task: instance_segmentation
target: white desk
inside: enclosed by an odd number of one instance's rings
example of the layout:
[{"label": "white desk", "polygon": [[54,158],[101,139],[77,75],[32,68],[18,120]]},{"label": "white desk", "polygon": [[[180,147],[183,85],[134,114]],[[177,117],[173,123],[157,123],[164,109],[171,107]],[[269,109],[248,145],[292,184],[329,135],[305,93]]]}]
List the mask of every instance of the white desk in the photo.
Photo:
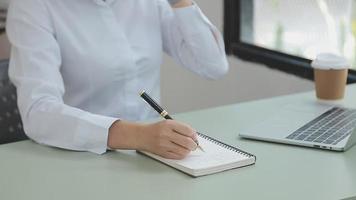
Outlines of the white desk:
[{"label": "white desk", "polygon": [[[230,144],[238,146],[257,155],[257,162],[255,166],[248,167],[199,178],[192,178],[158,162],[133,152],[113,152],[100,156],[93,154],[67,151],[43,146],[27,141],[0,146],[0,199],[8,200],[75,199],[150,199],[154,200],[161,199],[195,199],[211,200],[222,199],[320,199],[324,200],[337,199],[356,196],[356,146],[347,152],[342,153],[292,146],[239,139],[237,135],[240,130],[252,125],[269,116],[283,104],[297,102],[315,102],[314,93],[312,92],[258,101],[232,105],[200,111],[175,115],[177,119],[190,123],[198,130]],[[356,107],[356,85],[348,86],[348,94],[344,103]]]}]

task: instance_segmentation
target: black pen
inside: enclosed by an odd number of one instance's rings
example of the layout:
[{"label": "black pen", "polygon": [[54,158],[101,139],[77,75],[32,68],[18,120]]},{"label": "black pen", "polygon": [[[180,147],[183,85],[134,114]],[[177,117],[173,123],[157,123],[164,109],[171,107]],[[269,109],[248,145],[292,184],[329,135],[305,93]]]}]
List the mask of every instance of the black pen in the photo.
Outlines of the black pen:
[{"label": "black pen", "polygon": [[[164,118],[168,120],[173,120],[173,119],[166,110],[165,110],[154,100],[144,91],[143,90],[140,94],[141,97],[155,110]],[[200,146],[198,141],[196,139],[195,143],[196,141],[197,146],[201,151],[205,152],[203,148]]]}]

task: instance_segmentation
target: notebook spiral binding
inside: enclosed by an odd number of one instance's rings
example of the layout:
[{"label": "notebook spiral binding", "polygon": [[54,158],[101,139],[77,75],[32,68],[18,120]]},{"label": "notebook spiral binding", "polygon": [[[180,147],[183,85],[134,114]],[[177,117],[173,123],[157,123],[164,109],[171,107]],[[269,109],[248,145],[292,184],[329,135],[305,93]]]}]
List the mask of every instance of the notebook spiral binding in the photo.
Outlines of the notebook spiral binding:
[{"label": "notebook spiral binding", "polygon": [[255,162],[257,158],[256,156],[252,154],[235,147],[219,141],[213,138],[199,132],[198,131],[198,135],[203,138],[214,143],[227,149],[233,151],[250,158],[253,157],[255,160]]}]

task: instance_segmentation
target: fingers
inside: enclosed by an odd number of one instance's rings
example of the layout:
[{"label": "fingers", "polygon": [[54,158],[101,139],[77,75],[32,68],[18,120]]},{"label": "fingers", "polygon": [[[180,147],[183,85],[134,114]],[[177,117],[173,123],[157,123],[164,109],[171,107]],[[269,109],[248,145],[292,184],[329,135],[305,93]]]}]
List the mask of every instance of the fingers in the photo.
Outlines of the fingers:
[{"label": "fingers", "polygon": [[176,144],[172,142],[171,144],[172,144],[169,149],[170,152],[173,152],[180,155],[184,156],[184,157],[188,155],[188,154],[192,151],[188,149]]},{"label": "fingers", "polygon": [[[157,153],[162,156],[166,158],[173,159],[182,159],[186,157],[191,151],[191,150],[180,145],[175,143],[175,141],[172,141],[171,137],[168,137],[168,138],[161,140],[161,141],[159,145],[158,151]],[[188,140],[193,141],[189,138],[178,134],[179,133],[172,132],[167,135],[177,135],[184,138],[184,137],[190,139]]]},{"label": "fingers", "polygon": [[[166,120],[145,126],[146,130],[145,131],[144,137],[142,137],[145,142],[146,146],[145,150],[170,159],[182,159],[186,157],[189,153],[197,148],[197,144],[195,141],[197,137],[196,133],[190,126],[171,120]],[[150,137],[146,137],[147,134]]]},{"label": "fingers", "polygon": [[186,136],[192,138],[195,142],[197,139],[197,134],[195,130],[190,127],[190,126],[176,121],[168,120],[174,131],[178,132],[178,133]]},{"label": "fingers", "polygon": [[165,140],[167,141],[162,141],[160,145],[160,148],[162,152],[169,152],[174,153],[182,157],[181,158],[181,159],[187,156],[187,155],[192,151],[182,146],[177,144],[170,140]]},{"label": "fingers", "polygon": [[179,145],[172,143],[168,149],[170,149],[163,154],[163,155],[165,158],[172,159],[184,159],[190,152],[191,151],[187,149],[182,147]]},{"label": "fingers", "polygon": [[190,151],[194,151],[197,147],[197,143],[191,138],[186,136],[179,133],[173,132],[174,133],[170,134],[170,140],[174,143]]},{"label": "fingers", "polygon": [[194,141],[197,141],[197,134],[195,130],[190,127],[190,126],[176,121],[168,120],[167,121],[168,125],[172,128],[174,133],[169,135],[171,136],[170,137],[171,141],[191,151],[195,150],[197,147],[197,143]]}]

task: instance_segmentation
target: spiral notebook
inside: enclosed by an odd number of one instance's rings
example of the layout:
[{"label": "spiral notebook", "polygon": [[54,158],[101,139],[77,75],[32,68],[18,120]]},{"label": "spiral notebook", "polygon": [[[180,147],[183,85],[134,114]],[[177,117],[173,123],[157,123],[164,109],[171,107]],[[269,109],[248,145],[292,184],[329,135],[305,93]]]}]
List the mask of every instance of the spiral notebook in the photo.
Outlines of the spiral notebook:
[{"label": "spiral notebook", "polygon": [[256,162],[256,156],[241,150],[235,147],[228,145],[206,135],[199,133],[199,144],[203,147],[205,152],[198,150],[194,151],[183,160],[178,160],[166,159],[156,155],[146,152],[139,152],[157,160],[164,163],[185,173],[194,177],[196,177],[215,173],[241,167],[252,165]]}]

